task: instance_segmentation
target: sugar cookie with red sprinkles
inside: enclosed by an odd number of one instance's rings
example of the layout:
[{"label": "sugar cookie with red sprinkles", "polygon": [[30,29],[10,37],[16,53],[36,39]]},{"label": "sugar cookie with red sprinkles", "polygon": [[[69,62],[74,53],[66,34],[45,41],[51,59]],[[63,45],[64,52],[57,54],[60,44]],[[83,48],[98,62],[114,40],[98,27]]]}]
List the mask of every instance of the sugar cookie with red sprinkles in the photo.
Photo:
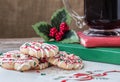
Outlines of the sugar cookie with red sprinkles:
[{"label": "sugar cookie with red sprinkles", "polygon": [[17,56],[21,53],[17,50],[12,50],[14,51],[9,51],[5,53],[2,53],[4,54],[0,56],[0,63],[1,67],[2,67],[9,70],[14,70],[14,66],[15,62],[14,61],[19,57]]},{"label": "sugar cookie with red sprinkles", "polygon": [[25,43],[20,47],[20,51],[24,54],[25,54],[38,58],[51,57],[55,56],[58,52],[59,50],[59,48],[55,45],[50,44],[41,42],[27,42]]},{"label": "sugar cookie with red sprinkles", "polygon": [[0,56],[0,63],[1,67],[6,69],[11,70],[26,71],[36,67],[37,66],[39,62],[37,58],[32,57],[22,54],[19,50],[15,50],[13,51],[9,51]]},{"label": "sugar cookie with red sprinkles", "polygon": [[20,71],[26,71],[36,68],[39,63],[38,59],[33,57],[29,57],[31,58],[23,59],[22,58],[17,60],[19,61],[15,63],[14,68],[15,70]]},{"label": "sugar cookie with red sprinkles", "polygon": [[60,68],[62,68],[68,70],[75,69],[79,69],[83,67],[83,63],[81,58],[80,57],[73,54],[68,53],[64,51],[60,51],[59,54],[58,54],[54,57],[48,59],[48,62],[51,64],[58,66]]}]

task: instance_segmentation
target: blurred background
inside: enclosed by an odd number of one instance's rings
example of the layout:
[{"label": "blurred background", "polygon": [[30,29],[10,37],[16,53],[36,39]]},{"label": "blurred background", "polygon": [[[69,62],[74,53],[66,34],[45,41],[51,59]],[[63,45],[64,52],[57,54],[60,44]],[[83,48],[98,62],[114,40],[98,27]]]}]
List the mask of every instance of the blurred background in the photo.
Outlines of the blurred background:
[{"label": "blurred background", "polygon": [[[58,9],[64,7],[63,2],[62,4],[62,0],[0,0],[0,38],[25,38],[34,37],[38,37],[32,28],[32,25],[36,23],[37,22],[41,21],[45,21],[50,22],[51,15]],[[70,3],[75,10],[76,11],[81,15],[85,14],[84,13],[84,1],[82,0],[70,0]],[[76,30],[76,31],[81,30],[75,25],[75,21],[73,20],[71,25],[70,28]]]}]

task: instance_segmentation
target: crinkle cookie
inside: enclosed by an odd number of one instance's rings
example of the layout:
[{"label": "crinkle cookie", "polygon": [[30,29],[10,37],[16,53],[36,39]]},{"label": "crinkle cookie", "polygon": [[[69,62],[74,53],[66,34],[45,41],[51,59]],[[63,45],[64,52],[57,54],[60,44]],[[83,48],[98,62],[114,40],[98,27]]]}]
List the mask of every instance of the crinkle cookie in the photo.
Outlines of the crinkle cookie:
[{"label": "crinkle cookie", "polygon": [[51,57],[55,56],[58,52],[59,50],[59,48],[57,46],[50,44],[39,42],[28,42],[24,43],[20,48],[20,51],[24,54],[32,56],[38,58]]},{"label": "crinkle cookie", "polygon": [[70,54],[64,51],[60,51],[59,54],[54,57],[48,59],[48,62],[61,68],[71,70],[71,69],[75,69],[82,68],[83,67],[83,63],[79,56],[73,55],[75,54]]}]

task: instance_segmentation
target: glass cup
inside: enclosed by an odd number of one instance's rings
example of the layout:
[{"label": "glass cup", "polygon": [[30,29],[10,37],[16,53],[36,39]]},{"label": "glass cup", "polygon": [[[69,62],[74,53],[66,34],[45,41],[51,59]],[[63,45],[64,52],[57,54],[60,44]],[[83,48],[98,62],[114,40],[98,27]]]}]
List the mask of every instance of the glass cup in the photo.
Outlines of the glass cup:
[{"label": "glass cup", "polygon": [[74,11],[69,3],[70,0],[63,0],[63,2],[71,17],[75,20],[76,20],[77,27],[78,26],[83,29],[86,24],[89,28],[89,29],[84,31],[84,34],[91,36],[120,36],[120,0],[84,0],[84,16],[81,16]]}]

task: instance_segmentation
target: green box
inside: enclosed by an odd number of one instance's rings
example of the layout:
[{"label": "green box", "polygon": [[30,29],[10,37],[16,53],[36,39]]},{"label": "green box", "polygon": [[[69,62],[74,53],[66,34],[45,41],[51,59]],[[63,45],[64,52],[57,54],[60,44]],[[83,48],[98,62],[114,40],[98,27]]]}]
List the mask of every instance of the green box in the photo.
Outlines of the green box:
[{"label": "green box", "polygon": [[120,48],[86,48],[82,46],[79,44],[66,44],[55,42],[48,42],[48,43],[56,45],[60,48],[61,51],[66,51],[72,53],[73,53],[79,56],[84,60],[92,61],[99,62],[107,63],[114,64],[119,64],[120,66]]}]

